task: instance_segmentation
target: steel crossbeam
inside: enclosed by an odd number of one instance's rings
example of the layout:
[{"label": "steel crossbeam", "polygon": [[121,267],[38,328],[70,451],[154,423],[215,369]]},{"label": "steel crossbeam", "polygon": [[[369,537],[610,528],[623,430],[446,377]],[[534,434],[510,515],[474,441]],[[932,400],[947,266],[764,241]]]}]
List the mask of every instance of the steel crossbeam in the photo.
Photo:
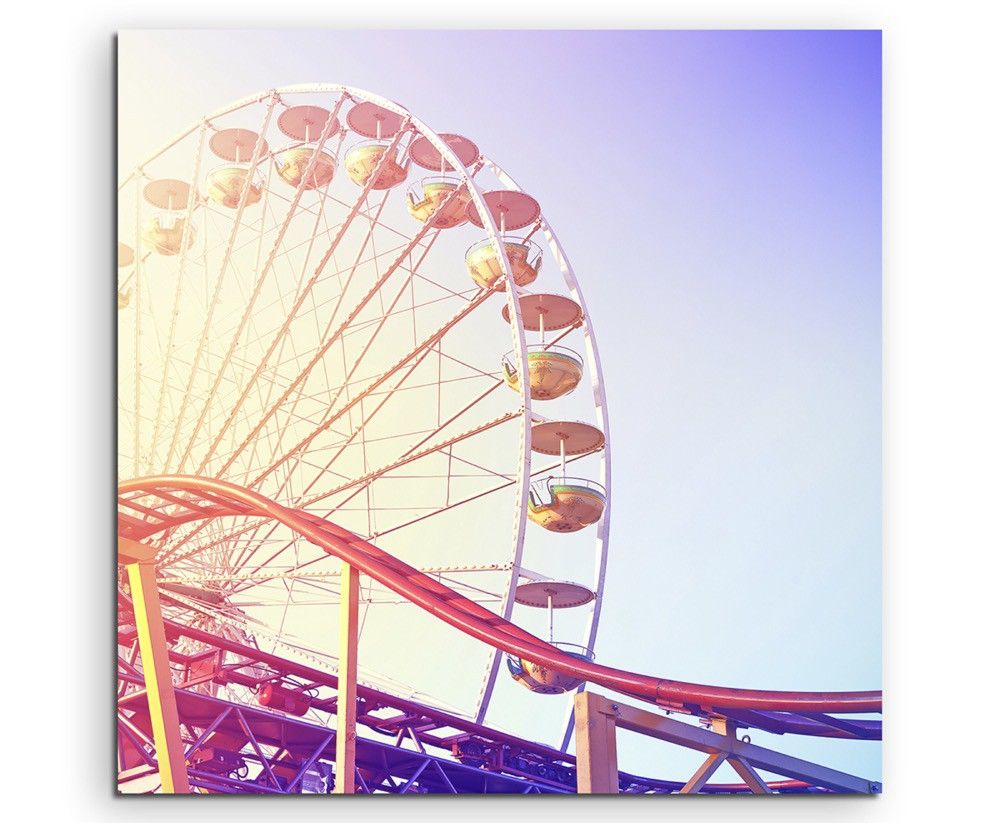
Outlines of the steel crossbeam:
[{"label": "steel crossbeam", "polygon": [[770,794],[774,789],[757,773],[758,769],[781,775],[838,793],[877,794],[881,792],[881,784],[759,746],[737,738],[733,721],[720,720],[712,724],[715,730],[704,729],[681,721],[611,700],[595,693],[586,691],[578,694],[575,699],[578,793],[619,793],[616,747],[616,729],[621,728],[705,753],[709,756],[682,789],[682,794],[699,792],[722,761],[728,762],[753,794]]}]

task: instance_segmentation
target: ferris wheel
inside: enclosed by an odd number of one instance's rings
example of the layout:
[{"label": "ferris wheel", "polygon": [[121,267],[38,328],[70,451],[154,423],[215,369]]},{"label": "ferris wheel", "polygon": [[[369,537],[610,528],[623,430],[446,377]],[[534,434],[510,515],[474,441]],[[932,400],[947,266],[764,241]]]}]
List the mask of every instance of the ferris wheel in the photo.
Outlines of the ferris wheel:
[{"label": "ferris wheel", "polygon": [[[536,199],[465,135],[435,132],[397,103],[357,89],[325,84],[271,89],[208,114],[125,176],[119,186],[118,307],[119,333],[119,479],[188,474],[226,479],[352,531],[498,613],[541,634],[583,659],[594,659],[607,564],[610,515],[610,445],[605,387],[591,319],[570,262]],[[166,616],[335,670],[340,566],[296,534],[250,515],[193,522],[165,532],[156,543],[158,575]],[[359,680],[481,721],[536,717],[545,702],[551,734],[568,744],[572,695],[583,682],[499,653],[453,631],[373,581],[363,581]],[[253,694],[228,695],[286,711],[306,684],[282,681]],[[125,498],[125,517],[153,518],[140,497]],[[560,712],[550,701],[569,694]]]}]

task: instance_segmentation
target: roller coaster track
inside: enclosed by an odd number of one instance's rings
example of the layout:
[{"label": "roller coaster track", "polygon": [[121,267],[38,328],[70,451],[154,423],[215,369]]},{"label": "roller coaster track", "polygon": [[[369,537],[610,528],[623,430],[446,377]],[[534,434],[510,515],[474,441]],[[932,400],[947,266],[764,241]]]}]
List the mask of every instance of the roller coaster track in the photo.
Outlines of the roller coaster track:
[{"label": "roller coaster track", "polygon": [[577,659],[511,623],[345,529],[306,512],[286,507],[253,491],[222,480],[181,475],[145,477],[122,482],[119,486],[119,535],[140,542],[195,521],[237,516],[263,517],[280,523],[331,555],[337,557],[449,625],[497,649],[574,676],[617,693],[675,711],[705,717],[726,717],[742,725],[772,732],[859,739],[881,739],[881,721],[831,717],[830,713],[843,714],[881,713],[881,691],[831,692],[777,691],[710,686],[641,674]]}]

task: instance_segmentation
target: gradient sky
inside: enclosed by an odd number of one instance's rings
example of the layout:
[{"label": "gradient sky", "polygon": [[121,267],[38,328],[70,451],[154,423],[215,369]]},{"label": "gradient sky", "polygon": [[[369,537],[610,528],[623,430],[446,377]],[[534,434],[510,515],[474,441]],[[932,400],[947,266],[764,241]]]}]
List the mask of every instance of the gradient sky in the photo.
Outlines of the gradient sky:
[{"label": "gradient sky", "polygon": [[[678,679],[747,687],[798,689],[870,689],[881,685],[881,37],[880,32],[125,32],[119,39],[119,162],[128,169],[183,128],[232,100],[271,86],[329,81],[365,88],[399,101],[434,129],[468,134],[538,199],[572,259],[587,300],[605,368],[613,450],[614,496],[609,573],[598,647],[601,662]],[[781,738],[776,746],[873,779],[881,777],[880,745]],[[631,736],[620,743],[622,768],[684,778],[700,758]]]}]

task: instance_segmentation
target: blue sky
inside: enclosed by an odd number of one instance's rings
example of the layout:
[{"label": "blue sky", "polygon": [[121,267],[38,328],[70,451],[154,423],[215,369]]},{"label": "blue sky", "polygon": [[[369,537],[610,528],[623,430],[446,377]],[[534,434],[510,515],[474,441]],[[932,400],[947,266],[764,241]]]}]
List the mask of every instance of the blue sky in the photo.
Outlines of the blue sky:
[{"label": "blue sky", "polygon": [[[120,161],[127,168],[202,115],[259,89],[291,83],[340,82],[369,89],[403,103],[435,129],[469,134],[538,198],[573,261],[585,293],[604,362],[613,438],[614,499],[610,568],[598,652],[602,662],[672,678],[748,687],[802,689],[868,689],[881,684],[881,38],[879,32],[215,32],[130,33],[120,39]],[[881,771],[879,745],[781,739],[780,748],[877,779]],[[677,777],[691,760],[658,744],[623,743],[623,767],[635,769],[651,756]]]}]

